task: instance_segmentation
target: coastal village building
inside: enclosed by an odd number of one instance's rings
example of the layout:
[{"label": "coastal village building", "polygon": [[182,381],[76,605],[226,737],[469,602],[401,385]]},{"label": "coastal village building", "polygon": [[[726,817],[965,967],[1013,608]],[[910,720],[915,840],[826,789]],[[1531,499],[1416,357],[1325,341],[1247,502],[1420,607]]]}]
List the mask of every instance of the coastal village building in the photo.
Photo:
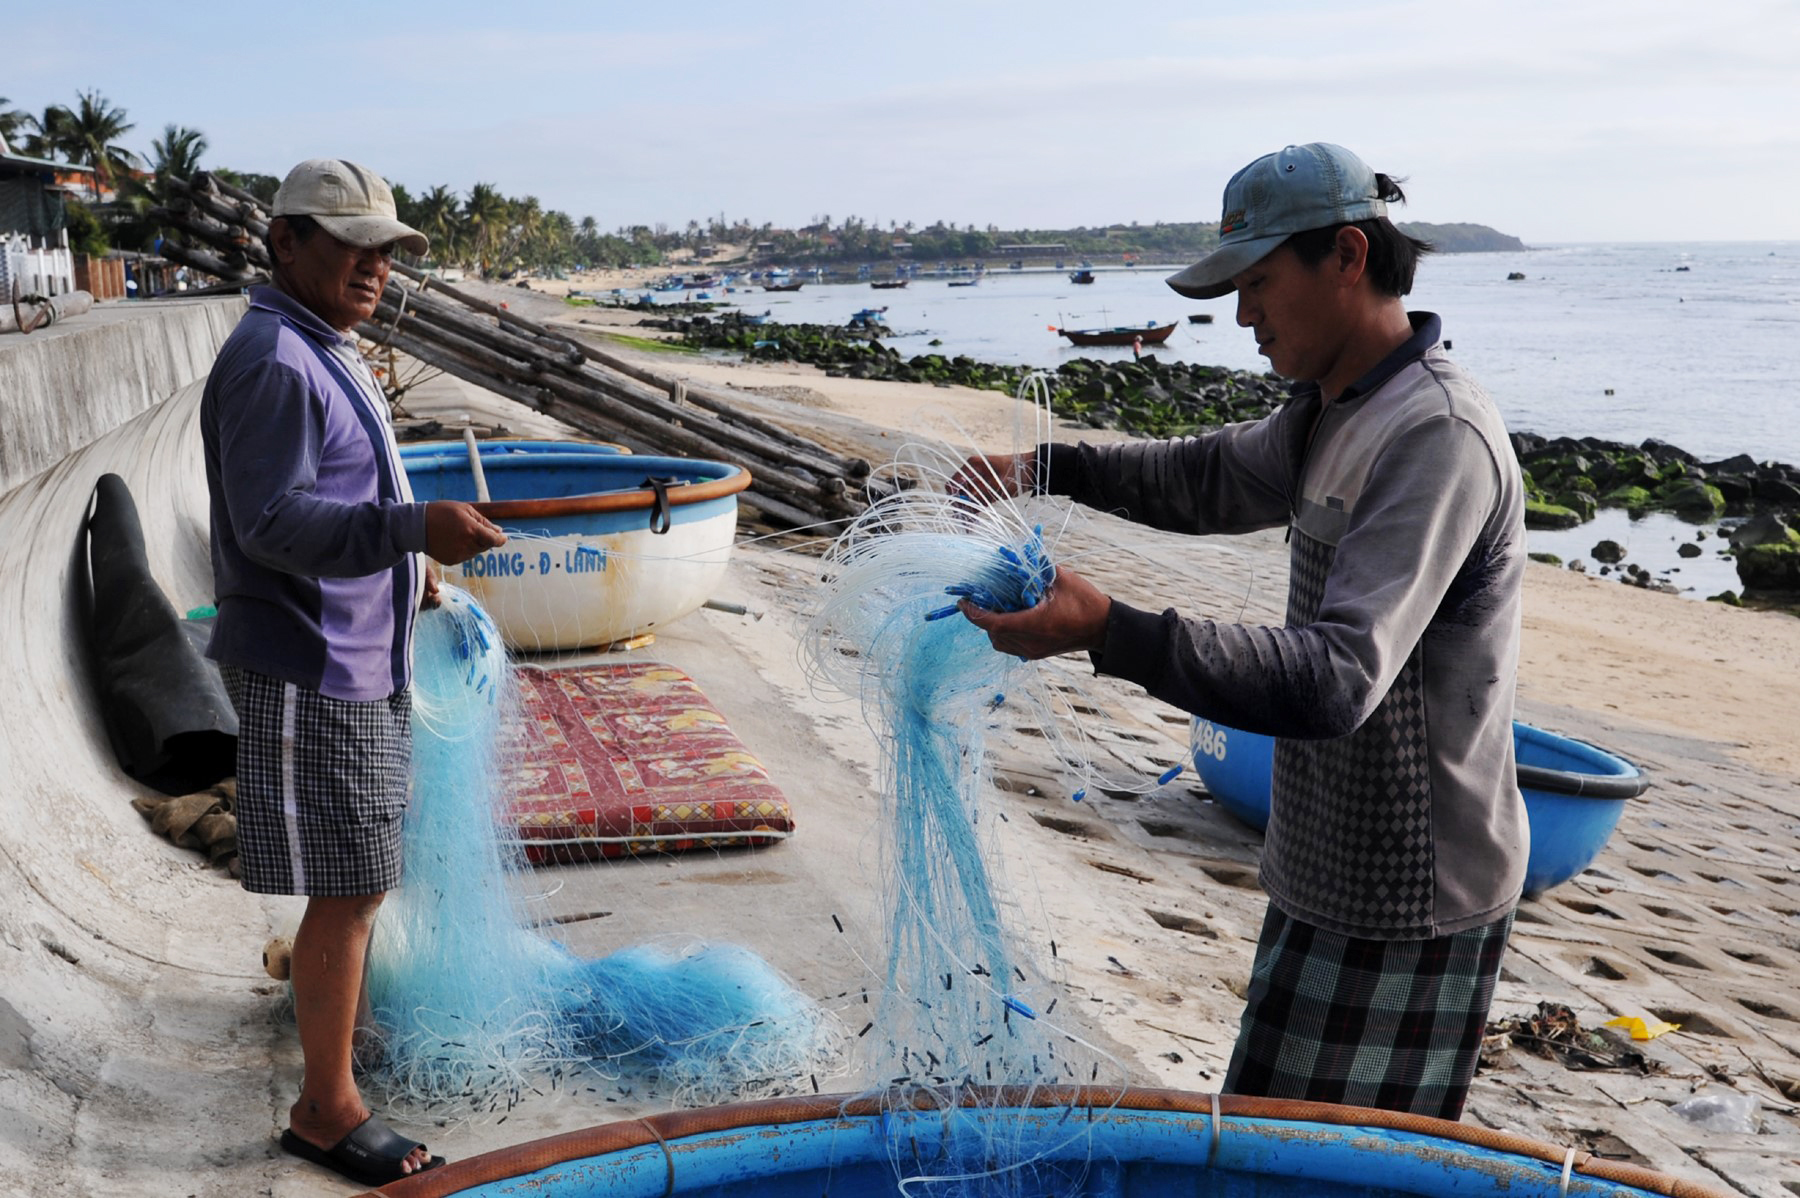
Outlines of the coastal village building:
[{"label": "coastal village building", "polygon": [[0,138],[0,301],[9,302],[17,296],[34,295],[51,296],[76,290],[75,261],[67,240],[65,196],[74,190],[70,181],[92,176],[92,169],[16,155]]}]

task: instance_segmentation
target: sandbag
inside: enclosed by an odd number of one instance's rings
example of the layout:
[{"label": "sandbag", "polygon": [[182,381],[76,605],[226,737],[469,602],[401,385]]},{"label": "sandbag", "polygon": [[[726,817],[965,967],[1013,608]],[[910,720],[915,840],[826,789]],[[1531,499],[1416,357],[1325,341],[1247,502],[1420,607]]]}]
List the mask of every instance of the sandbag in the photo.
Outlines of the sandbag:
[{"label": "sandbag", "polygon": [[202,790],[235,773],[236,715],[216,666],[207,658],[150,573],[137,508],[124,480],[108,473],[97,480],[86,528],[90,589],[86,620],[97,698],[113,751],[126,774],[168,795],[183,795]]}]

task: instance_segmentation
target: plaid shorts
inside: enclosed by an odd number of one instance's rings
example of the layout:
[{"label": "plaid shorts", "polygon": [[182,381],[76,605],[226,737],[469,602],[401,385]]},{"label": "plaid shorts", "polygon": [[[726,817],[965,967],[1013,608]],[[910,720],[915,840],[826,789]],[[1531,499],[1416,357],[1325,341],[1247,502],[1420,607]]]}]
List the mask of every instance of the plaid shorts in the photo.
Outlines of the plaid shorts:
[{"label": "plaid shorts", "polygon": [[401,833],[408,796],[411,750],[410,691],[367,703],[340,700],[248,670],[222,666],[224,680],[239,717],[236,810],[243,887],[251,892],[336,897],[384,893],[398,884],[401,873]]},{"label": "plaid shorts", "polygon": [[1513,916],[1445,937],[1408,942],[1349,938],[1290,918],[1270,905],[1255,955],[1247,1002],[1223,1092],[1317,1101],[1410,1112],[1454,1120],[1460,1117],[1473,1073]]}]

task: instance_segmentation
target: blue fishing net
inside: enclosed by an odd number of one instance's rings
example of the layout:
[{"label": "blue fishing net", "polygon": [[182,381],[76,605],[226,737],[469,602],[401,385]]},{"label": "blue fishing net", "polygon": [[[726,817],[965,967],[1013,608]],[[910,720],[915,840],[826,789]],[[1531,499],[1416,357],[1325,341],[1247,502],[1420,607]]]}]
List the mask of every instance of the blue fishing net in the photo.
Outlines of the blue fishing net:
[{"label": "blue fishing net", "polygon": [[567,1086],[576,1078],[633,1076],[661,1088],[675,1104],[697,1104],[785,1092],[812,1076],[836,1072],[844,1038],[836,1019],[746,948],[676,938],[622,949],[598,960],[582,960],[538,930],[548,916],[514,876],[524,867],[497,831],[517,701],[509,663],[492,621],[466,593],[446,585],[441,607],[421,615],[415,638],[414,792],[404,830],[405,878],[384,904],[371,950],[368,987],[380,1038],[366,1065],[365,1086],[388,1101],[453,1119],[502,1115],[527,1096]]},{"label": "blue fishing net", "polygon": [[[916,486],[876,505],[832,547],[822,602],[808,634],[808,662],[815,677],[857,697],[883,749],[884,865],[890,927],[884,992],[864,1041],[876,1082],[895,1109],[953,1108],[974,1102],[978,1087],[1013,1087],[1013,1098],[1044,1085],[1118,1084],[1117,1064],[1057,1016],[1056,962],[1026,947],[1008,915],[1008,891],[995,875],[989,735],[1022,719],[1044,730],[1045,743],[1079,774],[1084,754],[1056,713],[1064,704],[1037,666],[997,652],[949,600],[965,597],[990,610],[1018,611],[1040,603],[1055,578],[1042,530],[1011,503],[975,504],[930,486]],[[1015,1148],[1006,1119],[983,1119],[921,1159],[899,1119],[890,1148],[902,1189],[961,1194],[1068,1193],[1071,1175]],[[1069,1136],[1085,1136],[1085,1122],[1074,1120]]]}]

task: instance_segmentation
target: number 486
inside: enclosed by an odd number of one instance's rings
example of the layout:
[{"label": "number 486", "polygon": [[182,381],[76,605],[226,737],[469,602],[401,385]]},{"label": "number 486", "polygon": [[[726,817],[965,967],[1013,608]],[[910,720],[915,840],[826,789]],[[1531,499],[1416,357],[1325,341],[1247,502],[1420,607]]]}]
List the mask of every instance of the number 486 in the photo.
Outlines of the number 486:
[{"label": "number 486", "polygon": [[1205,720],[1197,720],[1195,728],[1195,742],[1200,753],[1211,756],[1220,761],[1224,761],[1227,754],[1227,731],[1216,726]]}]

